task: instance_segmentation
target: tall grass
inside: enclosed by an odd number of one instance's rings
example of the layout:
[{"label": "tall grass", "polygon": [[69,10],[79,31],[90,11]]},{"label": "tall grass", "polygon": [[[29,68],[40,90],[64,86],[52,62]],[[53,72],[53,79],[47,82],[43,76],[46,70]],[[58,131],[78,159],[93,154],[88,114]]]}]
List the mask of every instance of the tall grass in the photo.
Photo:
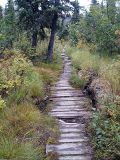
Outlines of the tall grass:
[{"label": "tall grass", "polygon": [[45,145],[54,141],[55,142],[58,135],[58,129],[57,124],[54,119],[47,115],[47,113],[41,113],[37,107],[33,104],[36,99],[43,99],[46,94],[48,85],[49,85],[56,81],[62,68],[62,62],[60,57],[61,49],[61,44],[57,43],[55,50],[54,49],[53,63],[46,63],[45,58],[47,49],[47,45],[46,41],[39,44],[35,54],[34,55],[39,59],[35,60],[35,67],[29,59],[33,51],[29,47],[27,43],[24,43],[26,39],[23,37],[24,41],[19,44],[16,44],[16,48],[18,48],[21,50],[5,50],[4,55],[5,59],[2,59],[0,65],[0,159],[30,160],[45,159]]},{"label": "tall grass", "polygon": [[[56,137],[58,133],[56,126],[56,122],[50,117],[48,115],[44,115],[41,113],[39,111],[36,107],[29,103],[23,103],[23,104],[12,106],[9,108],[5,108],[3,112],[1,113],[0,124],[0,159],[21,159],[36,160],[44,156],[45,156],[43,151],[43,153],[40,152],[42,147],[46,147],[44,146],[47,142],[49,137],[56,138]],[[49,133],[46,138],[47,131]],[[41,141],[42,138],[42,143]]]},{"label": "tall grass", "polygon": [[71,54],[68,55],[71,57],[73,65],[76,69],[80,69],[88,71],[93,71],[97,73],[101,78],[106,79],[110,83],[114,93],[118,93],[119,92],[120,84],[120,59],[116,60],[109,57],[100,57],[99,54],[91,53],[90,52],[88,49],[78,49],[72,48],[68,46],[67,47],[67,52]]},{"label": "tall grass", "polygon": [[[115,160],[120,159],[119,145],[120,137],[120,129],[119,125],[120,119],[119,120],[120,112],[120,60],[118,56],[118,58],[108,57],[106,56],[102,57],[97,53],[91,53],[89,48],[85,47],[79,49],[77,48],[72,48],[68,46],[67,45],[67,50],[68,54],[70,57],[73,65],[76,70],[80,69],[86,73],[87,74],[92,71],[96,73],[97,73],[97,79],[102,80],[103,86],[106,87],[110,87],[110,91],[112,87],[112,96],[111,93],[107,93],[111,98],[114,97],[114,101],[110,99],[106,101],[106,99],[102,99],[102,95],[101,98],[103,110],[98,112],[99,111],[93,111],[93,115],[90,127],[89,128],[91,132],[91,138],[93,147],[95,152],[95,157],[93,158],[97,160],[104,159]],[[110,85],[108,86],[104,85],[104,82],[108,82],[106,83]],[[76,80],[76,77],[73,77],[74,81]],[[98,83],[100,81],[96,81],[95,84],[96,82]],[[103,88],[103,91],[104,91],[105,88]],[[103,92],[101,93],[104,94]]]},{"label": "tall grass", "polygon": [[37,152],[37,151],[31,143],[19,143],[14,141],[14,139],[10,139],[9,137],[1,137],[0,140],[0,159],[4,160],[7,159],[17,159],[15,160],[19,159],[17,160],[22,159],[31,160],[35,160],[39,159],[39,155],[40,156]]}]

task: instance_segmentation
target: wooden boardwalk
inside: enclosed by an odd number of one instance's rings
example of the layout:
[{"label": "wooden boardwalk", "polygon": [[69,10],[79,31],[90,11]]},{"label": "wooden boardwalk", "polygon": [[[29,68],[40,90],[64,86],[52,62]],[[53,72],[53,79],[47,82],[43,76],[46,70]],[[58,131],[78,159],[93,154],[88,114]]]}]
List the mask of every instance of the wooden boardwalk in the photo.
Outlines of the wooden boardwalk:
[{"label": "wooden boardwalk", "polygon": [[62,55],[64,62],[64,71],[61,76],[59,80],[54,87],[51,88],[51,92],[52,92],[51,96],[51,100],[53,104],[52,106],[53,106],[51,111],[49,114],[57,119],[59,124],[60,132],[60,136],[57,144],[53,144],[49,145],[46,146],[46,154],[51,153],[49,152],[54,152],[58,154],[58,160],[92,160],[92,150],[89,144],[89,139],[86,133],[85,127],[86,125],[86,119],[90,118],[91,114],[90,112],[86,110],[86,106],[89,105],[88,100],[83,94],[81,90],[77,90],[72,87],[69,83],[69,79],[71,74],[71,63],[67,56],[63,53]]}]

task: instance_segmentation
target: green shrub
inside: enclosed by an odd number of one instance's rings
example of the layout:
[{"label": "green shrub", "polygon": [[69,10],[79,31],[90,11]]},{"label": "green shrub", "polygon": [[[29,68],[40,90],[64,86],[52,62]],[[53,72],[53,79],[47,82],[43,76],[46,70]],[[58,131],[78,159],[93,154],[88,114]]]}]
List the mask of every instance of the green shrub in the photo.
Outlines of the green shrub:
[{"label": "green shrub", "polygon": [[26,34],[23,35],[20,35],[18,41],[17,40],[14,44],[14,48],[18,49],[22,52],[27,56],[30,57],[33,53],[33,51],[31,47],[30,40],[29,42]]},{"label": "green shrub", "polygon": [[27,95],[28,98],[40,96],[42,96],[44,95],[44,86],[42,78],[39,73],[35,70],[33,65],[32,62],[18,51],[8,51],[10,50],[6,51],[5,50],[6,58],[7,56],[6,60],[3,60],[0,66],[1,71],[0,72],[0,87],[1,95],[2,93],[4,97],[5,95],[8,100],[8,103],[9,105],[13,103],[19,103],[25,99]]},{"label": "green shrub", "polygon": [[110,159],[119,159],[120,157],[119,145],[120,139],[120,130],[119,121],[120,113],[119,109],[116,105],[112,104],[110,105],[105,107],[106,111],[104,114],[100,112],[94,112],[93,116],[92,125],[93,132],[92,137],[94,149],[96,152],[96,159],[99,160],[102,158],[106,158],[110,157]]}]

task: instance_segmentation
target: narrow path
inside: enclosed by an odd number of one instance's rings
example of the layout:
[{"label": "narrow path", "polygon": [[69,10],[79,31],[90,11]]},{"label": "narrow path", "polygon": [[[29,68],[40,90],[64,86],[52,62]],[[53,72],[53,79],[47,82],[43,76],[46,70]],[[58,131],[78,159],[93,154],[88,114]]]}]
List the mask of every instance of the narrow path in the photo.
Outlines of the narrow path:
[{"label": "narrow path", "polygon": [[53,108],[49,114],[56,118],[58,120],[59,124],[60,132],[60,136],[58,140],[58,144],[47,145],[46,148],[46,153],[54,152],[58,154],[58,160],[91,160],[92,158],[92,153],[91,148],[89,144],[89,139],[87,135],[86,134],[85,127],[86,123],[86,119],[90,118],[90,112],[86,110],[86,105],[88,105],[88,100],[83,94],[81,90],[77,90],[73,88],[72,87],[69,83],[69,79],[71,74],[71,62],[65,54],[63,52],[62,56],[64,61],[64,71],[56,85],[56,86],[51,89],[52,93],[51,98],[53,104]]}]

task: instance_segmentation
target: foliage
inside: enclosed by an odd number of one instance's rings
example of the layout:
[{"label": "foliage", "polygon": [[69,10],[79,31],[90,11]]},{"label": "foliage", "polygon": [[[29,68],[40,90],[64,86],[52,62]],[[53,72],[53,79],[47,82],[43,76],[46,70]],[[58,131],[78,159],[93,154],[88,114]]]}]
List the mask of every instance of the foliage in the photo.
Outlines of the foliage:
[{"label": "foliage", "polygon": [[1,70],[0,72],[1,76],[0,83],[0,90],[3,97],[5,97],[9,95],[9,104],[11,100],[17,102],[19,102],[27,95],[31,97],[42,96],[44,95],[43,87],[43,83],[41,78],[39,74],[33,69],[33,66],[31,62],[24,56],[17,51],[6,51],[8,50],[4,51],[4,54],[6,58],[6,60],[3,60],[0,66]]},{"label": "foliage", "polygon": [[[32,48],[36,48],[38,39],[38,36],[42,37],[40,38],[42,39],[46,38],[45,37],[44,27],[47,27],[46,23],[47,25],[46,15],[44,11],[46,7],[45,6],[45,2],[38,1],[36,0],[33,1],[29,0],[31,1],[20,0],[22,1],[16,0],[16,4],[18,16],[19,26],[21,30],[22,28],[22,30],[27,32],[31,38],[31,46]],[[41,9],[39,9],[39,6],[41,6]]]},{"label": "foliage", "polygon": [[5,11],[3,19],[3,26],[2,30],[4,31],[2,31],[4,36],[5,36],[6,43],[6,47],[8,48],[12,48],[13,44],[14,39],[15,41],[16,35],[16,20],[15,13],[14,4],[13,0],[8,0],[8,2],[5,8]]},{"label": "foliage", "polygon": [[120,157],[119,146],[120,136],[119,132],[120,133],[119,121],[120,113],[119,106],[113,105],[115,104],[111,104],[108,106],[106,106],[106,113],[94,112],[93,115],[92,126],[93,130],[92,130],[93,135],[92,136],[94,149],[96,150],[96,159],[106,158],[110,157],[110,159],[119,159]]},{"label": "foliage", "polygon": [[[67,52],[71,54],[69,56],[71,57],[73,65],[77,70],[80,69],[91,72],[93,71],[96,75],[98,75],[109,82],[111,85],[112,89],[114,93],[119,93],[120,84],[120,80],[119,76],[120,72],[119,66],[120,68],[119,57],[117,59],[115,58],[104,57],[100,57],[99,54],[91,53],[90,52],[88,48],[87,50],[87,46],[85,49],[71,49],[68,45],[67,50],[68,50]],[[84,44],[83,47],[85,46]]]},{"label": "foliage", "polygon": [[[120,158],[119,146],[120,138],[120,129],[119,125],[120,121],[120,95],[119,97],[120,89],[120,68],[119,70],[120,65],[119,60],[119,56],[117,57],[112,58],[105,56],[101,56],[100,58],[99,54],[95,53],[90,53],[88,46],[86,47],[85,48],[85,44],[80,43],[78,46],[79,49],[75,48],[72,48],[69,46],[66,47],[68,51],[67,51],[69,56],[70,56],[72,61],[72,65],[74,66],[76,71],[81,69],[81,73],[85,72],[85,76],[82,76],[85,78],[92,70],[92,73],[97,73],[98,78],[102,78],[103,82],[105,82],[105,81],[109,83],[111,88],[112,88],[112,95],[109,95],[109,100],[105,99],[108,97],[102,96],[101,94],[100,100],[102,104],[102,108],[99,111],[94,108],[93,109],[93,115],[91,125],[89,128],[92,134],[91,135],[92,144],[95,152],[95,157],[93,157],[97,160],[108,159],[112,160],[115,159],[115,160]],[[73,83],[75,81],[76,83],[76,78],[74,75],[73,79]],[[100,84],[100,81],[96,82],[98,83],[99,82]],[[98,87],[99,89],[99,84]],[[103,86],[106,87],[108,86]],[[104,92],[103,95],[105,94]],[[111,93],[106,93],[109,94]]]},{"label": "foliage", "polygon": [[[37,107],[32,104],[37,102],[35,100],[43,100],[46,94],[46,92],[48,96],[48,85],[56,81],[61,70],[62,64],[60,56],[61,44],[57,43],[56,46],[54,58],[54,63],[45,63],[45,60],[39,58],[44,57],[45,52],[45,48],[47,47],[46,41],[40,44],[37,49],[35,55],[38,59],[38,61],[35,60],[34,63],[36,66],[33,65],[32,61],[27,58],[29,57],[21,47],[17,41],[14,45],[16,49],[10,50],[6,50],[4,51],[0,60],[0,159],[41,159],[45,159],[45,145],[51,140],[55,142],[59,134],[57,126],[55,120],[48,116],[47,113],[41,113]],[[25,51],[29,53],[29,46],[23,37],[24,41],[23,46],[25,45],[28,49]],[[41,102],[38,107],[43,107]]]},{"label": "foliage", "polygon": [[73,24],[69,26],[69,34],[70,40],[73,46],[77,45],[78,42],[80,37],[80,33],[78,29],[78,23],[74,24]]},{"label": "foliage", "polygon": [[102,52],[100,53],[105,53],[102,51],[105,51],[111,54],[116,51],[117,52],[119,51],[119,47],[116,44],[116,36],[115,34],[116,30],[120,30],[119,29],[120,24],[118,19],[116,18],[120,16],[119,6],[115,5],[116,1],[114,0],[106,1],[107,5],[97,3],[96,1],[93,1],[89,11],[84,14],[86,15],[81,15],[80,20],[79,22],[69,25],[69,36],[73,45],[77,45],[80,40],[82,40],[90,44],[90,45],[92,44],[96,45],[98,50]]},{"label": "foliage", "polygon": [[25,33],[21,35],[19,35],[18,41],[14,42],[14,48],[18,49],[22,52],[27,56],[29,57],[33,55],[32,49],[29,41],[27,37],[26,33]]}]

